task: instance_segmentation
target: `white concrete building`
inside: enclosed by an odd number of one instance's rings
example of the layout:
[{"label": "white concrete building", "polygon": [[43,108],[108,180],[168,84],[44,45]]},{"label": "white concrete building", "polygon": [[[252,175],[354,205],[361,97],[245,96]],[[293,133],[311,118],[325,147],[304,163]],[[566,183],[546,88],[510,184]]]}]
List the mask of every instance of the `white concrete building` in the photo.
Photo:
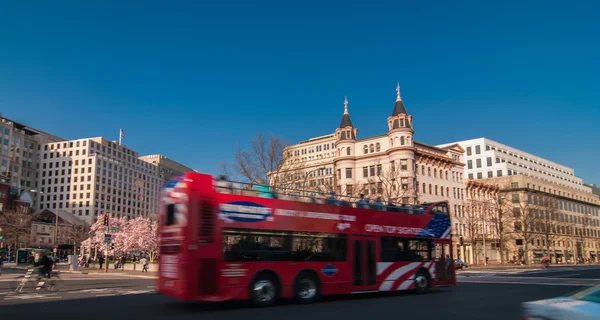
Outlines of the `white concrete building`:
[{"label": "white concrete building", "polygon": [[483,179],[522,174],[582,191],[592,193],[591,188],[583,184],[583,180],[575,175],[573,169],[523,151],[486,138],[477,138],[440,145],[437,147],[443,147],[457,144],[466,150],[465,157],[466,165],[464,170],[464,174],[467,179]]},{"label": "white concrete building", "polygon": [[175,176],[180,176],[187,172],[193,172],[194,170],[179,163],[163,155],[159,154],[153,154],[139,157],[140,160],[153,164],[155,166],[157,175],[161,181],[161,186],[167,183],[171,179]]},{"label": "white concrete building", "polygon": [[37,180],[36,172],[39,166],[38,163],[40,149],[40,145],[50,142],[65,141],[63,139],[34,128],[29,127],[0,115],[0,175],[6,177],[11,188],[11,193],[16,194],[22,191],[37,188],[36,184]]},{"label": "white concrete building", "polygon": [[39,210],[47,208],[53,211],[58,205],[59,209],[66,210],[89,223],[93,223],[100,214],[108,213],[120,217],[124,216],[131,217],[142,216],[152,218],[158,211],[159,192],[163,182],[159,174],[158,165],[139,159],[137,152],[117,143],[103,138],[99,137],[44,144],[41,154],[38,197],[40,198]]}]

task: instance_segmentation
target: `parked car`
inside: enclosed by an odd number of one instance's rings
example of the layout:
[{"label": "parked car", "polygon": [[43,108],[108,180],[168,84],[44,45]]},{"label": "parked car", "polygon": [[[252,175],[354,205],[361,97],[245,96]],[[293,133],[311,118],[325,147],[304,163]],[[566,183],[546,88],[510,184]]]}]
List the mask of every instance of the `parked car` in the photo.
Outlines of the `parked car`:
[{"label": "parked car", "polygon": [[549,299],[527,302],[523,303],[521,307],[521,319],[528,320],[542,319],[547,320],[578,320],[599,319],[600,311],[600,285],[589,287],[564,296]]},{"label": "parked car", "polygon": [[461,269],[468,268],[468,265],[463,261],[459,259],[456,259],[454,262],[455,269]]}]

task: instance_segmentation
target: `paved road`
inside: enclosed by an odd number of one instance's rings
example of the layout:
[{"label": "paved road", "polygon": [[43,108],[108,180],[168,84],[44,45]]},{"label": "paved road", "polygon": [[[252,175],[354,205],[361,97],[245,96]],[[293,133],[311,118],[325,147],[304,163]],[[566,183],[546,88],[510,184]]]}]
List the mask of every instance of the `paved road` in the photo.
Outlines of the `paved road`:
[{"label": "paved road", "polygon": [[[151,292],[154,280],[104,275],[64,275],[66,291],[17,297],[11,294],[0,295],[0,307],[5,318],[17,317],[32,318],[42,311],[51,319],[80,319],[82,314],[87,318],[105,320],[115,315],[131,314],[144,319],[158,319],[168,317],[172,319],[232,319],[242,317],[281,320],[305,319],[307,315],[316,319],[329,319],[336,317],[355,319],[395,317],[436,318],[468,320],[473,319],[519,319],[519,307],[522,302],[559,296],[598,282],[575,276],[574,272],[587,276],[600,271],[600,268],[576,269],[552,270],[560,277],[553,277],[552,272],[533,271],[526,274],[488,275],[459,275],[459,284],[453,288],[441,289],[426,295],[417,295],[406,293],[393,295],[359,296],[329,298],[322,302],[311,305],[297,305],[287,302],[277,307],[265,309],[254,309],[243,303],[209,304],[185,303]],[[0,293],[7,282],[4,274],[0,279]]]},{"label": "paved road", "polygon": [[396,317],[422,319],[434,318],[467,320],[474,319],[518,319],[520,302],[551,297],[570,291],[573,287],[549,287],[497,284],[461,283],[457,287],[437,291],[426,295],[401,294],[384,297],[353,297],[342,299],[338,298],[311,305],[297,305],[289,303],[276,307],[264,309],[252,309],[241,303],[228,303],[208,306],[194,303],[182,303],[157,294],[146,294],[75,300],[58,300],[50,302],[2,306],[2,315],[7,318],[32,318],[41,311],[48,315],[48,319],[80,319],[83,313],[87,319],[105,319],[115,315],[130,314],[136,318],[147,319],[197,319],[201,317],[203,320],[222,319],[253,318],[267,320],[273,319],[304,320],[309,316],[314,319],[324,319],[341,318],[358,320]]},{"label": "paved road", "polygon": [[13,293],[13,284],[18,276],[25,274],[25,270],[14,270],[4,269],[0,281],[0,305],[3,308],[7,305],[37,302],[47,300],[68,300],[86,298],[127,295],[149,293],[154,291],[155,280],[151,279],[143,279],[111,274],[90,274],[86,275],[82,274],[61,274],[60,291],[56,292],[46,292],[42,290],[38,291],[32,290],[19,294]]}]

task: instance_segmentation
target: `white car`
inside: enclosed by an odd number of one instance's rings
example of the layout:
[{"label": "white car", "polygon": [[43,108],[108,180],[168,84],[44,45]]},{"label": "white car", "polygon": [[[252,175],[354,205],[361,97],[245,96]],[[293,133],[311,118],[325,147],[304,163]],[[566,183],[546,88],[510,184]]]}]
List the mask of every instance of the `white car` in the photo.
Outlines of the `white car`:
[{"label": "white car", "polygon": [[521,314],[523,320],[585,320],[600,319],[600,286],[593,286],[565,296],[549,299],[522,303]]}]

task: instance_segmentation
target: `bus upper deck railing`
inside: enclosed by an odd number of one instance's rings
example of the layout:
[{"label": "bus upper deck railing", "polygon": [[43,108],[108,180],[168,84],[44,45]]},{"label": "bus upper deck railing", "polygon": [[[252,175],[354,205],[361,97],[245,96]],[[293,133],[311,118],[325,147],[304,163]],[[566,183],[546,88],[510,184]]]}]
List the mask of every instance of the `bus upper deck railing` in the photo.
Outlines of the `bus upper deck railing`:
[{"label": "bus upper deck railing", "polygon": [[435,206],[432,208],[433,203],[416,204],[397,204],[391,201],[385,203],[380,196],[374,199],[344,195],[337,195],[331,192],[295,189],[282,187],[275,187],[262,184],[257,184],[237,182],[221,179],[215,180],[215,187],[217,192],[227,194],[234,194],[277,199],[309,203],[327,204],[331,205],[384,211],[405,213],[421,215],[425,214],[429,208],[435,214],[448,215],[448,208],[445,206]]}]

